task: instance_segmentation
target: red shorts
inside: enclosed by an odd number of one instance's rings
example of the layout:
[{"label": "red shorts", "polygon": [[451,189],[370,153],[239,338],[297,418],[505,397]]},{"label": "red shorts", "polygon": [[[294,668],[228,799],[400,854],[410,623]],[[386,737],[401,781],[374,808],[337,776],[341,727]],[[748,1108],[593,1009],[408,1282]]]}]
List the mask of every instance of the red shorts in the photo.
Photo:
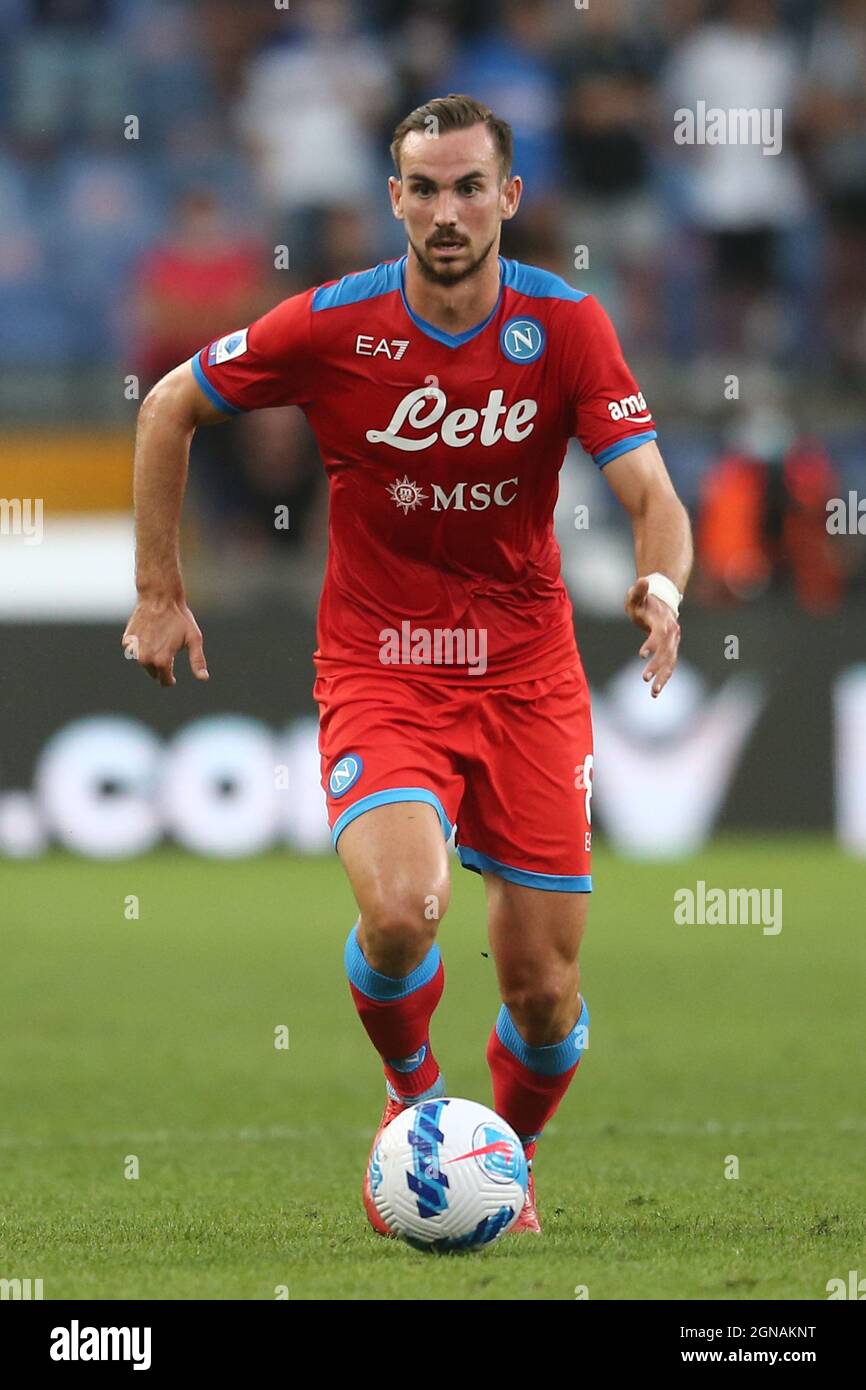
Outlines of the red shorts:
[{"label": "red shorts", "polygon": [[317,678],[313,694],[319,705],[322,775],[334,845],[347,825],[370,808],[399,801],[422,801],[435,807],[446,839],[456,823],[456,847],[464,868],[492,873],[522,885],[556,891],[591,892],[592,731],[589,692],[579,660],[570,670],[516,684],[476,689],[382,671],[346,671]]}]

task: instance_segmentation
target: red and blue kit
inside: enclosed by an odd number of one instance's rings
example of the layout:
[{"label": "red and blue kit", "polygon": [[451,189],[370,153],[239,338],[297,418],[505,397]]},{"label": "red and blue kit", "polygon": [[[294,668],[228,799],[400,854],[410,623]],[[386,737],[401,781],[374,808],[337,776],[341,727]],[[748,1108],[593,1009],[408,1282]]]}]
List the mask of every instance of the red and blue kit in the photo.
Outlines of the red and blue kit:
[{"label": "red and blue kit", "polygon": [[570,437],[576,437],[599,467],[656,436],[650,411],[623,357],[612,323],[596,300],[548,271],[500,257],[500,294],[490,316],[470,330],[453,335],[418,318],[405,299],[405,256],[288,298],[248,327],[208,345],[191,362],[204,393],[225,413],[296,404],[304,411],[318,442],[330,487],[329,553],[318,618],[315,696],[319,706],[323,781],[335,843],[346,826],[373,806],[408,799],[433,805],[447,836],[453,826],[462,863],[528,886],[561,891],[590,891],[592,736],[589,699],[553,527],[559,473]]}]

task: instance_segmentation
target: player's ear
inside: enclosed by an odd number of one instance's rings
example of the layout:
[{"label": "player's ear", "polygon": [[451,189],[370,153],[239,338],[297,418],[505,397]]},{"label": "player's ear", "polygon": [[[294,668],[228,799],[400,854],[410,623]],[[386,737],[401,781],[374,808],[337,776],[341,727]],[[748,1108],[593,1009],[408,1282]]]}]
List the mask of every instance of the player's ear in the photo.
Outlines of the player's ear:
[{"label": "player's ear", "polygon": [[402,181],[394,176],[390,176],[388,181],[389,193],[391,201],[393,215],[399,220],[403,220],[402,203]]},{"label": "player's ear", "polygon": [[522,179],[515,175],[505,180],[502,186],[501,193],[502,216],[503,220],[510,220],[515,214],[518,208],[523,188]]}]

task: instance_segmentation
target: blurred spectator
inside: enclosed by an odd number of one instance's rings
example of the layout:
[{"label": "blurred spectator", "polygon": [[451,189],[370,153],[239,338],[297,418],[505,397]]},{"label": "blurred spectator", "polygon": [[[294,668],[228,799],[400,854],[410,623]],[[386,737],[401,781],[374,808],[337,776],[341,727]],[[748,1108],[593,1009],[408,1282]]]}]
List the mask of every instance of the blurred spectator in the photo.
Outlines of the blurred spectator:
[{"label": "blurred spectator", "polygon": [[236,533],[242,534],[248,546],[285,552],[325,543],[325,527],[317,505],[324,497],[324,472],[314,437],[300,409],[289,407],[247,413],[239,419],[240,449],[248,500],[241,516],[243,531],[236,525]]},{"label": "blurred spectator", "polygon": [[38,234],[37,223],[33,213],[31,184],[22,169],[0,151],[0,320],[17,327],[14,335],[8,332],[0,335],[0,362],[8,367],[32,366],[39,369],[67,363],[71,350],[66,313],[58,297],[56,284],[50,273],[46,251]]},{"label": "blurred spectator", "polygon": [[136,57],[125,97],[126,111],[138,115],[146,145],[173,140],[184,128],[207,120],[216,103],[208,69],[207,54],[202,42],[196,14],[187,4],[178,4],[176,0],[149,0],[145,8],[140,10],[129,27],[128,42]]},{"label": "blurred spectator", "polygon": [[658,67],[660,43],[651,30],[635,24],[635,0],[608,0],[608,4],[581,12],[573,29],[574,41],[559,57],[565,88],[563,115],[567,135],[566,166],[576,194],[605,197],[627,196],[645,189],[649,178],[648,124],[654,113],[651,78]]},{"label": "blurred spectator", "polygon": [[117,30],[128,5],[122,0],[27,0],[25,19],[28,27],[18,42],[14,66],[14,90],[11,115],[14,130],[33,149],[75,137],[120,128],[128,93],[129,68],[124,48],[117,40]]},{"label": "blurred spectator", "polygon": [[772,571],[772,561],[764,528],[764,506],[766,483],[766,464],[744,453],[724,453],[704,476],[696,529],[696,546],[700,569],[698,577],[702,597],[707,601],[742,600],[753,597],[767,588]]},{"label": "blurred spectator", "polygon": [[242,89],[248,64],[267,38],[283,31],[291,13],[274,5],[239,5],[236,0],[191,0],[191,14],[202,50],[206,53],[210,76],[218,93],[219,109],[233,108]]},{"label": "blurred spectator", "polygon": [[839,490],[840,480],[825,449],[815,439],[805,438],[798,441],[788,452],[783,462],[783,478],[785,505],[782,527],[782,544],[796,599],[804,610],[818,616],[835,612],[841,604],[845,579],[842,561],[842,550],[827,531],[827,503]]},{"label": "blurred spectator", "polygon": [[443,92],[467,93],[486,103],[513,126],[514,135],[514,171],[525,180],[519,227],[509,239],[509,254],[524,254],[512,248],[516,238],[532,240],[537,235],[545,242],[554,232],[563,193],[563,158],[558,87],[554,63],[555,35],[550,0],[505,0],[494,23],[462,47],[454,65],[443,74]]},{"label": "blurred spectator", "polygon": [[[344,206],[324,211],[321,217],[318,242],[309,252],[307,277],[310,283],[316,284],[339,278],[386,257],[386,251],[379,249],[373,242],[371,234],[372,220],[366,207]],[[376,180],[383,214],[391,215],[385,179]],[[404,246],[401,242],[398,255],[403,253]]]},{"label": "blurred spectator", "polygon": [[[331,209],[361,206],[373,196],[377,172],[383,168],[383,152],[378,149],[373,137],[388,101],[389,72],[381,42],[357,31],[353,8],[344,0],[321,0],[303,9],[300,20],[288,11],[286,31],[252,60],[238,114],[238,125],[254,156],[264,196],[276,216],[275,226],[289,246],[292,268],[306,269],[314,259],[324,216]],[[364,265],[363,249],[359,247],[359,264]]]},{"label": "blurred spectator", "polygon": [[457,37],[451,18],[444,7],[434,8],[425,0],[417,0],[409,7],[405,7],[400,26],[388,37],[387,56],[392,78],[391,100],[379,133],[383,148],[388,148],[393,130],[406,114],[437,95],[445,94],[446,73],[454,67],[454,53]]},{"label": "blurred spectator", "polygon": [[[777,26],[775,0],[725,0],[720,20],[694,29],[674,52],[664,78],[662,118],[685,181],[683,214],[688,227],[700,238],[705,264],[691,257],[689,263],[710,280],[705,288],[691,284],[677,302],[677,311],[686,316],[691,296],[691,331],[681,343],[684,350],[713,345],[726,352],[757,345],[778,353],[802,344],[815,267],[805,251],[809,195],[793,146],[792,127],[798,76],[798,53],[793,43]],[[698,112],[699,101],[703,110],[782,112],[781,147],[773,154],[755,140],[674,145],[674,127],[677,111]],[[684,259],[677,245],[671,275],[682,282]],[[786,314],[766,312],[776,307],[784,295]]]},{"label": "blurred spectator", "polygon": [[[264,270],[268,263],[263,246],[229,227],[216,195],[208,189],[191,190],[179,203],[171,235],[144,255],[134,273],[135,315],[138,329],[133,351],[136,368],[140,375],[142,396],[157,380],[215,338],[251,322],[281,298]],[[303,440],[298,444],[296,427],[270,419],[263,425],[250,425],[246,419],[232,417],[219,428],[196,431],[191,450],[191,488],[209,539],[216,547],[238,539],[262,541],[276,537],[271,499],[293,506],[295,527],[285,534],[291,543],[302,535],[298,517],[308,502],[310,469],[294,466],[304,458]],[[294,454],[286,447],[281,458],[280,447],[294,442]],[[286,410],[266,414],[286,417]]]},{"label": "blurred spectator", "polygon": [[39,194],[46,212],[42,238],[51,270],[53,290],[73,324],[72,356],[79,361],[114,357],[122,342],[122,313],[124,294],[135,260],[158,233],[161,217],[138,167],[133,144],[116,139],[113,151],[103,153],[96,144],[70,152],[54,164],[53,175],[39,179]]},{"label": "blurred spectator", "polygon": [[215,193],[206,189],[190,190],[179,202],[171,235],[146,252],[133,271],[134,295],[138,333],[134,350],[137,369],[148,386],[214,338],[247,324],[270,306],[264,247],[229,227]]},{"label": "blurred spectator", "polygon": [[757,418],[752,423],[752,448],[731,449],[723,454],[703,478],[696,530],[698,567],[696,593],[706,602],[737,602],[757,597],[773,582],[791,581],[797,602],[806,611],[818,616],[834,612],[842,602],[844,579],[840,548],[827,533],[827,501],[839,491],[840,479],[825,450],[813,439],[801,437],[782,442],[789,431],[783,422]]},{"label": "blurred spectator", "polygon": [[807,85],[803,103],[804,124],[809,134],[813,170],[829,223],[830,233],[826,259],[825,319],[827,344],[836,367],[847,375],[862,376],[866,363],[866,0],[841,0],[820,15],[814,33],[806,71]]},{"label": "blurred spectator", "polygon": [[654,77],[660,64],[661,42],[650,25],[640,25],[635,0],[607,0],[575,14],[569,29],[570,38],[558,57],[563,84],[563,120],[565,164],[573,199],[568,213],[569,245],[588,248],[588,274],[577,276],[577,283],[597,289],[634,347],[656,347],[658,314],[656,302],[659,251],[664,233],[663,219],[651,178],[650,145],[655,108]]}]

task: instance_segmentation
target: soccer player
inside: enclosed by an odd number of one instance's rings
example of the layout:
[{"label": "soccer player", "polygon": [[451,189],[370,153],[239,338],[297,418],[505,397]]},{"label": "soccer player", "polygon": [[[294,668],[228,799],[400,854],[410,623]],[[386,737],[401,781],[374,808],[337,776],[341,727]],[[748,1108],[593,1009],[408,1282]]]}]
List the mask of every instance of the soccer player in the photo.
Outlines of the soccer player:
[{"label": "soccer player", "polygon": [[[626,594],[625,609],[643,633],[644,677],[657,697],[674,669],[680,635],[677,612],[691,565],[690,527],[659,453],[651,413],[623,358],[613,327],[598,302],[551,272],[499,257],[501,223],[517,213],[523,184],[511,171],[512,130],[486,107],[464,95],[431,100],[400,122],[392,143],[391,209],[406,227],[406,255],[291,297],[248,326],[215,341],[159,381],[140,407],[135,464],[138,602],[121,641],[161,685],[174,685],[173,658],[186,646],[194,676],[208,679],[201,633],[185,601],[177,542],[190,439],[195,428],[245,410],[298,404],[315,431],[330,487],[329,556],[319,612],[314,695],[319,707],[322,777],[334,841],[360,910],[346,943],[345,962],[352,999],[385,1071],[387,1098],[379,1130],[406,1106],[446,1094],[428,1031],[445,982],[436,934],[450,897],[448,842],[454,824],[460,863],[484,876],[490,940],[502,1003],[487,1046],[495,1110],[518,1132],[531,1165],[538,1139],[565,1094],[586,1046],[589,1011],[580,991],[578,956],[591,888],[592,737],[589,698],[552,526],[558,475],[570,436],[580,440],[631,517],[638,577]],[[525,1204],[514,1229],[539,1232],[532,1170]],[[365,1181],[364,1200],[373,1228],[387,1235]]]}]

